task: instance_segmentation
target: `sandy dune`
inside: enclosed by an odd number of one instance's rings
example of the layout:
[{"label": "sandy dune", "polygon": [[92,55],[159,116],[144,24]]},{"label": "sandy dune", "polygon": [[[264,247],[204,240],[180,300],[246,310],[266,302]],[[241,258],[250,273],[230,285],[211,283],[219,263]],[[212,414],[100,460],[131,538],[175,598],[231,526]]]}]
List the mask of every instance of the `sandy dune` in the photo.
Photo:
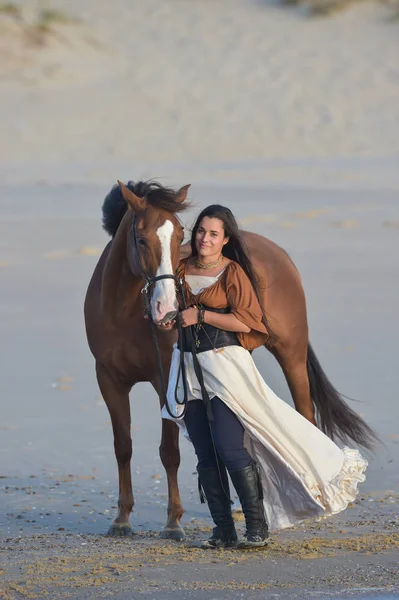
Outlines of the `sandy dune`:
[{"label": "sandy dune", "polygon": [[[0,70],[0,99],[3,109],[0,136],[1,180],[106,181],[116,172],[128,176],[133,172],[167,177],[185,172],[196,179],[241,179],[261,181],[369,186],[376,183],[388,188],[398,184],[399,118],[398,24],[389,21],[389,11],[385,6],[365,3],[327,19],[310,18],[304,9],[287,8],[270,2],[243,0],[196,1],[148,0],[144,2],[85,0],[53,0],[48,4],[76,22],[52,23],[44,46],[27,45],[24,29],[8,17],[0,16],[2,63]],[[32,24],[37,16],[32,1],[25,19]]]}]

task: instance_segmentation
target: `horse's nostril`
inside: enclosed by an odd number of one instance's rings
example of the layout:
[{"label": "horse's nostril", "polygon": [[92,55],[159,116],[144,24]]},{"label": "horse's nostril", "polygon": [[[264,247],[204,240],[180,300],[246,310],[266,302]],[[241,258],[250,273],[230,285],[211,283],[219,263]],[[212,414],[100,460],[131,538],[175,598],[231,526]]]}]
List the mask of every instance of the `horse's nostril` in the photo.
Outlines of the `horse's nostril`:
[{"label": "horse's nostril", "polygon": [[155,306],[157,314],[158,313],[162,312],[161,311],[161,302],[159,301],[157,301]]}]

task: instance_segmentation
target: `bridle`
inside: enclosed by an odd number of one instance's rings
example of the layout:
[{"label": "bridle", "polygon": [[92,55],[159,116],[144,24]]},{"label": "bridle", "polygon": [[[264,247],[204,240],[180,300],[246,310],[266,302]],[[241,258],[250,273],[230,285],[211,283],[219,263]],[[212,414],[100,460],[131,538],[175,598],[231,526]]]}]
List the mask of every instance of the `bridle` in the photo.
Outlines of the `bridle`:
[{"label": "bridle", "polygon": [[141,289],[141,293],[144,297],[145,301],[145,309],[152,323],[150,307],[150,288],[158,282],[158,281],[166,279],[170,279],[174,280],[176,286],[178,283],[178,279],[176,275],[172,274],[167,274],[151,277],[149,276],[144,267],[142,261],[138,246],[136,225],[137,223],[137,218],[138,217],[134,216],[132,227],[133,239],[134,247],[139,267],[145,283],[144,287]]},{"label": "bridle", "polygon": [[[143,265],[138,245],[136,225],[138,217],[134,216],[132,227],[133,238],[133,242],[138,264],[145,284],[141,290],[144,300],[145,312],[149,319],[153,338],[160,377],[160,392],[165,406],[170,416],[176,417],[170,410],[167,399],[167,388],[155,324],[152,318],[150,300],[151,302],[151,287],[161,280],[172,279],[175,283],[175,288],[182,298],[183,308],[187,308],[183,290],[182,281],[174,274],[167,274],[151,277],[147,273]],[[180,370],[182,377],[184,396],[182,401],[177,398],[177,393],[175,393],[175,398],[177,403],[184,406],[182,416],[184,416],[188,397],[188,393],[186,371],[184,361],[184,354],[182,351],[180,363]],[[183,340],[183,332],[179,313],[177,313],[176,319],[177,323],[179,339]]]}]

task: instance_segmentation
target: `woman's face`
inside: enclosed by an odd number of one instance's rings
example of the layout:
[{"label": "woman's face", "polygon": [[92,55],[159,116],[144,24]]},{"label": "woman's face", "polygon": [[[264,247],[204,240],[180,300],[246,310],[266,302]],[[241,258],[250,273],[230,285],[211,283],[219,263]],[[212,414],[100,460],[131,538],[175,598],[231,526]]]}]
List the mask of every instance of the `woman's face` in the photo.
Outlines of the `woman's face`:
[{"label": "woman's face", "polygon": [[195,240],[196,248],[199,256],[206,257],[216,257],[216,259],[220,256],[223,247],[229,240],[229,238],[225,236],[223,221],[215,217],[204,217],[201,221],[197,230]]}]

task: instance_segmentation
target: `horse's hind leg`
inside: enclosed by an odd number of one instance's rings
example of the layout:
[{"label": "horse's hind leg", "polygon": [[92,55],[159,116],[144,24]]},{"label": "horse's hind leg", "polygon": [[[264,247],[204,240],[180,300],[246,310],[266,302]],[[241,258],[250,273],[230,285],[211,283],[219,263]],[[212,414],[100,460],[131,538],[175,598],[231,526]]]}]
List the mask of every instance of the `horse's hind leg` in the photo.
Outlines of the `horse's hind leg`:
[{"label": "horse's hind leg", "polygon": [[128,520],[134,504],[134,500],[132,490],[130,462],[132,455],[131,424],[129,398],[129,389],[120,384],[105,368],[97,364],[96,369],[98,383],[103,397],[109,411],[113,428],[115,453],[117,461],[119,474],[119,486],[118,513],[108,531],[108,535],[117,536],[128,536],[132,535],[132,528]]},{"label": "horse's hind leg", "polygon": [[315,425],[316,425],[314,410],[314,406],[310,394],[310,388],[307,367],[307,344],[302,343],[286,347],[276,346],[272,351],[282,368],[293,399],[296,410],[303,416]]},{"label": "horse's hind leg", "polygon": [[180,520],[184,512],[182,505],[179,491],[177,475],[180,462],[179,439],[179,428],[172,420],[162,419],[162,436],[159,450],[161,460],[167,474],[168,490],[168,515],[167,522],[160,535],[160,537],[179,541],[184,539],[185,535],[184,531],[180,524]]}]

